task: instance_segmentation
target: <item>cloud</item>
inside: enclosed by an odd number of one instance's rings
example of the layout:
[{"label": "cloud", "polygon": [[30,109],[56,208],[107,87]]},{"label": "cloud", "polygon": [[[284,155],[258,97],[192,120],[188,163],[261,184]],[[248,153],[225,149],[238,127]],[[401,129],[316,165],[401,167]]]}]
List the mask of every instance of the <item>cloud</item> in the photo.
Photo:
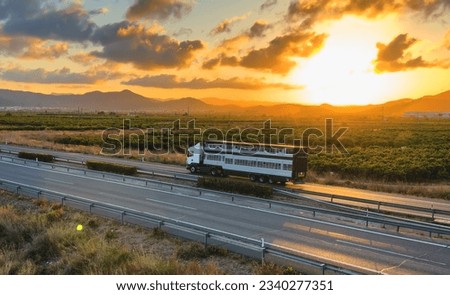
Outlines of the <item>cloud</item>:
[{"label": "cloud", "polygon": [[270,42],[268,47],[251,51],[240,60],[240,65],[248,68],[269,70],[275,73],[284,74],[288,73],[292,68],[296,66],[295,62],[290,59],[293,57],[301,57],[305,58],[311,56],[318,51],[322,47],[327,35],[323,34],[318,34],[311,32],[296,31],[286,35],[277,37]]},{"label": "cloud", "polygon": [[238,58],[234,56],[226,56],[225,54],[221,54],[215,58],[210,59],[204,62],[202,66],[203,69],[211,69],[215,68],[219,66],[238,66],[240,62]]},{"label": "cloud", "polygon": [[384,72],[393,72],[404,71],[422,67],[435,67],[439,64],[426,61],[420,56],[414,58],[406,51],[417,42],[417,39],[411,37],[406,34],[400,34],[389,43],[390,44],[377,43],[378,53],[377,58],[374,62],[375,66],[375,71],[379,73]]},{"label": "cloud", "polygon": [[313,32],[303,31],[298,30],[272,39],[267,47],[259,49],[252,49],[240,57],[230,55],[238,45],[247,42],[251,34],[250,32],[225,41],[219,47],[222,51],[217,57],[206,60],[202,66],[205,69],[212,69],[218,66],[240,66],[252,69],[257,69],[270,71],[279,74],[286,74],[298,64],[291,58],[306,58],[311,56],[321,49],[327,36],[326,34],[317,34]]},{"label": "cloud", "polygon": [[24,48],[26,48],[32,44],[33,40],[33,38],[23,37],[19,36],[14,38],[10,36],[3,34],[0,30],[0,54],[10,56],[16,56],[22,53],[23,53]]},{"label": "cloud", "polygon": [[222,33],[227,33],[231,32],[231,26],[235,23],[245,19],[249,16],[248,15],[247,13],[246,15],[234,17],[230,19],[226,19],[221,22],[215,27],[211,30],[210,34],[212,35],[216,35]]},{"label": "cloud", "polygon": [[267,0],[260,6],[260,10],[262,11],[270,8],[276,5],[277,4],[277,0]]},{"label": "cloud", "polygon": [[73,61],[74,62],[79,63],[85,65],[89,65],[93,63],[97,58],[94,56],[90,54],[86,53],[79,53],[69,57],[69,59]]},{"label": "cloud", "polygon": [[193,5],[192,1],[174,0],[135,0],[134,4],[127,10],[126,14],[127,20],[137,20],[148,17],[151,18],[155,18],[162,21],[166,20],[170,17],[174,17],[179,19],[190,12]]},{"label": "cloud", "polygon": [[450,50],[450,30],[448,30],[444,38],[444,46],[446,49]]},{"label": "cloud", "polygon": [[64,42],[60,42],[56,43],[43,41],[37,38],[32,37],[16,36],[12,37],[4,34],[0,30],[0,54],[4,55],[30,59],[54,59],[58,58],[63,55],[67,54],[68,50],[68,44]]},{"label": "cloud", "polygon": [[79,3],[74,3],[67,7],[62,9],[56,8],[51,1],[25,0],[27,1],[2,0],[0,3],[0,20],[4,20],[3,31],[9,35],[22,35],[44,39],[48,39],[83,42],[88,40],[97,27],[92,21],[88,12]]},{"label": "cloud", "polygon": [[47,47],[44,46],[44,42],[38,41],[31,44],[27,49],[21,56],[22,58],[35,59],[56,59],[63,55],[67,54],[69,46],[66,42],[61,42],[51,45]]},{"label": "cloud", "polygon": [[92,15],[96,15],[107,14],[109,11],[110,10],[106,7],[101,7],[103,8],[99,8],[94,10],[89,11],[89,14]]},{"label": "cloud", "polygon": [[305,27],[311,26],[317,21],[332,19],[338,19],[348,14],[373,18],[391,13],[396,13],[417,12],[425,18],[443,16],[450,7],[450,1],[446,0],[369,0],[295,0],[290,3],[287,15],[287,20],[295,22],[300,20]]},{"label": "cloud", "polygon": [[176,32],[172,35],[175,37],[183,36],[184,35],[188,36],[193,33],[193,30],[189,28],[183,28],[185,27],[181,28]]},{"label": "cloud", "polygon": [[252,26],[250,29],[248,33],[249,37],[253,38],[258,37],[264,37],[265,35],[264,36],[265,31],[266,31],[272,27],[272,26],[267,23],[266,21],[262,20],[257,20]]},{"label": "cloud", "polygon": [[73,73],[67,68],[51,71],[46,71],[45,69],[41,68],[30,70],[26,70],[18,68],[13,68],[11,69],[2,69],[0,76],[2,80],[27,83],[54,84],[90,84],[95,83],[101,80],[110,80],[116,78],[118,74],[113,74],[109,71],[105,71],[78,73]]},{"label": "cloud", "polygon": [[136,67],[142,69],[148,69],[182,67],[187,66],[193,58],[196,51],[204,48],[204,44],[199,40],[180,42],[166,35],[155,32],[141,24],[131,23],[127,21],[123,22],[107,25],[97,30],[92,39],[95,43],[100,43],[103,47],[102,51],[95,51],[90,54],[113,61],[123,63],[131,63]]},{"label": "cloud", "polygon": [[202,78],[198,78],[187,81],[179,79],[174,75],[164,75],[152,76],[147,76],[130,80],[121,84],[128,85],[135,85],[147,87],[152,87],[170,89],[178,88],[195,89],[222,88],[240,89],[249,90],[258,90],[268,88],[297,89],[301,89],[301,87],[297,85],[292,85],[280,83],[267,83],[259,79],[247,78],[237,78],[208,80]]}]

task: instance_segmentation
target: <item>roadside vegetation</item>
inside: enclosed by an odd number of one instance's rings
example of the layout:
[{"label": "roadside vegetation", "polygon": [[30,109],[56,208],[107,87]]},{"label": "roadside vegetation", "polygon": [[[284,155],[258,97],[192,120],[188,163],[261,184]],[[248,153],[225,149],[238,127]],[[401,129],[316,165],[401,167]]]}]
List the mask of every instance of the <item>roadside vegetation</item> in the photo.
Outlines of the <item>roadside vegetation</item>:
[{"label": "roadside vegetation", "polygon": [[211,246],[207,248],[197,243],[185,241],[169,236],[159,229],[147,229],[130,225],[123,225],[108,219],[97,217],[44,200],[33,200],[0,190],[0,275],[20,274],[25,275],[86,275],[99,274],[161,275],[204,274],[208,275],[225,274],[290,274],[296,272],[291,268],[268,264],[263,265],[259,262],[229,252],[225,249]]},{"label": "roadside vegetation", "polygon": [[[274,118],[271,123],[271,128],[293,128],[294,135],[284,136],[284,141],[290,145],[294,138],[303,138],[304,131],[310,128],[316,128],[324,132],[322,136],[309,136],[310,154],[307,181],[314,182],[391,192],[450,199],[450,142],[449,137],[450,119],[416,119],[375,117],[370,118],[353,116],[333,119],[333,133],[343,126],[349,128],[339,139],[347,152],[343,154],[334,147],[332,153],[325,153],[319,148],[325,146],[325,119]],[[78,114],[18,113],[0,113],[0,141],[72,151],[98,154],[105,145],[102,139],[102,131],[107,129],[113,133],[123,129],[121,136],[112,135],[119,143],[125,157],[183,165],[185,160],[184,153],[164,153],[173,141],[175,132],[167,132],[179,118],[181,128],[185,128],[190,120],[196,120],[195,127],[201,130],[217,130],[227,135],[226,139],[240,140],[236,133],[243,130],[259,130],[263,128],[263,123],[271,118],[261,117],[235,118],[228,116],[203,115],[194,117],[155,114],[151,115],[139,114],[135,115],[107,114]],[[181,145],[188,145],[187,138],[180,136]],[[206,137],[215,132],[207,132],[202,135]]]},{"label": "roadside vegetation", "polygon": [[23,152],[19,152],[18,155],[19,158],[27,159],[32,160],[37,160],[41,162],[53,162],[54,160],[54,156],[49,154],[42,154]]},{"label": "roadside vegetation", "polygon": [[272,199],[273,195],[273,190],[272,186],[256,183],[249,182],[248,180],[243,180],[232,178],[226,178],[214,177],[202,176],[198,178],[197,185],[199,187],[218,190],[227,192],[231,193],[240,194],[252,195],[261,198],[268,199]]},{"label": "roadside vegetation", "polygon": [[99,171],[107,172],[125,175],[132,176],[138,175],[137,174],[137,168],[133,166],[124,165],[112,163],[93,161],[87,161],[85,166],[89,169]]}]

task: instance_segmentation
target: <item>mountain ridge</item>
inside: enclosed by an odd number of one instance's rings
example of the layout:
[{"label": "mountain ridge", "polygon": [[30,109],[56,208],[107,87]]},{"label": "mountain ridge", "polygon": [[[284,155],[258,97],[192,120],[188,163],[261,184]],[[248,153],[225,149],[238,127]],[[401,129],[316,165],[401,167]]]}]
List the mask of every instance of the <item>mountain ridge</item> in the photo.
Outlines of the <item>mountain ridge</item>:
[{"label": "mountain ridge", "polygon": [[206,113],[230,113],[275,116],[304,116],[308,117],[315,116],[340,115],[360,115],[401,116],[407,112],[450,112],[450,90],[434,95],[427,95],[417,99],[405,98],[391,101],[381,104],[374,104],[359,106],[335,106],[330,104],[312,105],[306,105],[291,103],[275,103],[270,105],[266,102],[260,104],[239,106],[231,100],[219,99],[217,105],[213,104],[213,98],[209,98],[205,101],[192,97],[187,97],[164,100],[142,96],[127,89],[111,92],[93,91],[82,94],[44,94],[35,92],[0,89],[0,108],[50,109],[94,111],[137,112]]}]

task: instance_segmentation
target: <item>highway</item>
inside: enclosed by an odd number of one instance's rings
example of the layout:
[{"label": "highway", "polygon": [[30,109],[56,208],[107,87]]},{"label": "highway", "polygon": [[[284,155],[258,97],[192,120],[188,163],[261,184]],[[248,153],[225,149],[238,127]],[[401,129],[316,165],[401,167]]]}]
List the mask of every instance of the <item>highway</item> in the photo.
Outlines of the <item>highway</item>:
[{"label": "highway", "polygon": [[35,153],[50,154],[57,158],[65,159],[70,160],[76,162],[85,162],[90,160],[95,161],[105,161],[119,164],[135,166],[140,170],[145,171],[151,171],[168,174],[169,173],[174,174],[174,173],[189,174],[185,167],[177,165],[164,164],[152,162],[143,162],[141,161],[124,159],[117,157],[105,155],[92,155],[88,154],[57,151],[45,149],[29,147],[21,147],[12,145],[8,145],[0,144],[0,151],[26,152]]},{"label": "highway", "polygon": [[[435,199],[431,199],[378,192],[373,192],[364,190],[314,184],[296,184],[294,185],[288,185],[288,188],[299,190],[300,194],[308,197],[314,199],[329,201],[329,197],[322,197],[302,192],[302,190],[318,192],[352,197],[414,206],[418,207],[438,209],[450,211],[450,201]],[[182,166],[156,163],[152,162],[143,162],[135,160],[128,160],[110,156],[92,155],[49,150],[30,147],[22,147],[11,145],[0,144],[0,151],[11,151],[18,152],[23,151],[35,153],[51,154],[58,158],[71,160],[77,162],[83,162],[89,160],[105,161],[127,165],[137,166],[138,170],[158,173],[167,175],[180,174],[195,179],[196,175],[192,175]],[[339,201],[340,203],[357,206],[361,204],[344,201]]]},{"label": "highway", "polygon": [[369,229],[356,223],[341,222],[337,219],[321,219],[286,210],[272,209],[255,201],[237,203],[219,196],[200,197],[156,188],[147,188],[130,184],[72,174],[13,163],[0,162],[0,178],[95,201],[111,204],[212,228],[242,236],[257,239],[263,238],[267,242],[291,249],[306,257],[315,257],[336,265],[351,266],[366,272],[376,272],[386,274],[450,274],[450,243],[449,239],[432,238],[411,234],[400,234],[393,231]]}]

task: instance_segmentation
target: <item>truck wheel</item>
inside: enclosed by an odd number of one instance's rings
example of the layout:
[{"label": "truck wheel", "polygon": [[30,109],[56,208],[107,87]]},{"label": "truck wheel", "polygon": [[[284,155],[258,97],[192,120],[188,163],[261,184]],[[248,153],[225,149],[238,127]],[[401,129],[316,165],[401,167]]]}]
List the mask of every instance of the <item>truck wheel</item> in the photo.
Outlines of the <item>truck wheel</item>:
[{"label": "truck wheel", "polygon": [[266,177],[262,175],[261,176],[260,175],[258,179],[260,183],[262,183],[266,182]]},{"label": "truck wheel", "polygon": [[268,183],[270,184],[274,184],[277,183],[273,180],[274,179],[270,177],[268,180]]},{"label": "truck wheel", "polygon": [[196,173],[197,170],[195,166],[191,166],[190,169],[189,169],[192,174]]},{"label": "truck wheel", "polygon": [[215,169],[217,168],[212,168],[210,172],[211,176],[217,176],[218,174],[217,170]]},{"label": "truck wheel", "polygon": [[252,174],[249,176],[249,179],[253,182],[257,181],[256,180],[256,176]]}]

